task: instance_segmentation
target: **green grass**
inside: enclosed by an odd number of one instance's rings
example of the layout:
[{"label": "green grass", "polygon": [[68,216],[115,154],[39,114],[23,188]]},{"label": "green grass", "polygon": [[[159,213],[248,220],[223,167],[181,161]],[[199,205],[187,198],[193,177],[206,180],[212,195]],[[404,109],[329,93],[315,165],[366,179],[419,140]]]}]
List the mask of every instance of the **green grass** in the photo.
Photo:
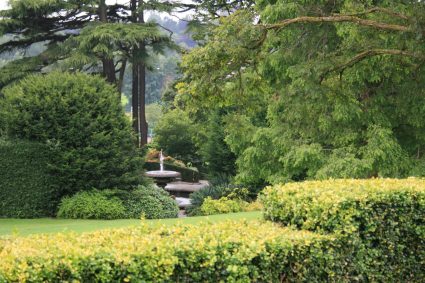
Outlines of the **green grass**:
[{"label": "green grass", "polygon": [[[0,219],[0,236],[15,234],[22,236],[41,233],[76,232],[78,233],[111,228],[119,228],[139,225],[142,220],[131,220],[127,219],[123,220],[83,220],[65,219],[43,218],[41,219]],[[236,213],[216,215],[201,217],[193,217],[155,220],[147,220],[148,223],[152,225],[173,225],[178,223],[195,224],[208,221],[213,222],[217,222],[225,220],[232,220],[241,219],[252,220],[261,218],[261,212],[244,212],[242,213]]]}]

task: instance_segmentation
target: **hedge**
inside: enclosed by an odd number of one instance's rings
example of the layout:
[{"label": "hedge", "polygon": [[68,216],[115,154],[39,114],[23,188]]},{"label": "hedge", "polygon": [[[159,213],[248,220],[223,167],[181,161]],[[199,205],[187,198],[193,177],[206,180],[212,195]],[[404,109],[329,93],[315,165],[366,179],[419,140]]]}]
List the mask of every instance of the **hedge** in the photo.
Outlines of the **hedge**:
[{"label": "hedge", "polygon": [[52,154],[47,147],[39,143],[15,140],[9,141],[0,139],[0,217],[25,218],[30,218],[50,216],[54,215],[58,199],[56,195],[57,191],[57,186],[55,183],[55,179],[50,176],[48,170],[48,163],[52,158]]},{"label": "hedge", "polygon": [[37,235],[26,238],[14,238],[0,241],[0,281],[56,282],[254,282],[349,282],[352,278],[346,260],[351,260],[349,255],[337,237],[302,231],[295,231],[270,223],[238,221],[230,221],[214,224],[205,223],[195,226],[185,225],[155,228],[143,223],[140,227],[117,230],[104,230],[80,235],[74,234]]},{"label": "hedge", "polygon": [[[172,164],[164,163],[164,170],[168,170],[180,172],[182,181],[187,182],[198,182],[200,179],[200,175],[199,171],[193,168],[186,168],[178,166]],[[147,161],[146,163],[145,161],[144,167],[147,171],[151,171],[160,170],[160,163],[158,162]]]},{"label": "hedge", "polygon": [[265,218],[298,228],[326,234],[333,234],[345,236],[347,243],[354,243],[357,247],[356,259],[359,264],[358,269],[366,281],[393,282],[425,282],[425,179],[410,178],[406,179],[335,180],[292,183],[266,188],[260,198],[265,208]]}]

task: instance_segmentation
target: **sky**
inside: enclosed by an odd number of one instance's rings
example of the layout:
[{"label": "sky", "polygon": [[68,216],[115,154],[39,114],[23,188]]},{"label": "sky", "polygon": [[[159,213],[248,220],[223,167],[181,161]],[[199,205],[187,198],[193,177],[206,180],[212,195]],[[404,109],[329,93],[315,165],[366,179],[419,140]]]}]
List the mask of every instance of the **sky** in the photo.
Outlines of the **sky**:
[{"label": "sky", "polygon": [[3,10],[7,8],[7,6],[8,0],[0,0],[0,10]]}]

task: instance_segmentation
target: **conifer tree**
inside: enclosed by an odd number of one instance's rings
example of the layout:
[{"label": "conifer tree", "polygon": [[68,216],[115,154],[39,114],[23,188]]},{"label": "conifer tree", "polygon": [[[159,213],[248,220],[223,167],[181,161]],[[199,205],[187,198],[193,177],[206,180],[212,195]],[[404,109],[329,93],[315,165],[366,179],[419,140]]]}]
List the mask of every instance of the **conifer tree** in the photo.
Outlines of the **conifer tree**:
[{"label": "conifer tree", "polygon": [[[128,61],[132,64],[133,128],[141,136],[140,145],[146,144],[148,132],[144,107],[146,92],[145,80],[146,68],[150,67],[147,61],[151,52],[161,52],[166,48],[173,48],[171,34],[156,23],[145,23],[144,11],[182,12],[193,10],[199,17],[195,17],[198,22],[200,16],[205,20],[226,11],[230,12],[250,1],[195,1],[189,4],[185,4],[180,1],[132,0],[128,3],[108,5],[105,0],[11,0],[9,9],[0,12],[0,36],[8,34],[10,39],[0,44],[0,55],[13,51],[19,50],[26,55],[10,62],[0,69],[0,89],[9,84],[31,73],[38,72],[48,72],[56,68],[86,71],[102,74],[108,82],[115,84],[120,94]],[[25,53],[33,44],[43,45],[43,51],[37,54],[30,55]]]}]

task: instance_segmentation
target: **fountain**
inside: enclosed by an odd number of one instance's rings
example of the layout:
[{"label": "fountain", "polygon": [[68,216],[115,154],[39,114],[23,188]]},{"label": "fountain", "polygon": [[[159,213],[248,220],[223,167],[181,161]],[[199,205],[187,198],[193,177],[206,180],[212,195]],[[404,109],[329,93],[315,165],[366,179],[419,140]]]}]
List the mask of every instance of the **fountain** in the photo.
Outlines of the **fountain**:
[{"label": "fountain", "polygon": [[164,170],[164,163],[163,165],[164,157],[161,149],[159,158],[160,162],[160,170],[150,171],[148,171],[144,174],[148,177],[150,177],[154,179],[156,184],[160,187],[164,189],[167,184],[173,181],[177,178],[181,178],[181,174],[179,172],[173,171]]},{"label": "fountain", "polygon": [[176,201],[183,215],[184,215],[184,211],[191,203],[189,196],[191,193],[208,186],[208,181],[201,181],[198,183],[191,183],[183,182],[180,180],[176,182],[176,180],[180,179],[181,175],[179,172],[173,171],[164,170],[164,157],[161,150],[159,157],[160,163],[160,170],[152,171],[146,171],[145,175],[154,179],[156,184],[163,189],[170,193]]}]

